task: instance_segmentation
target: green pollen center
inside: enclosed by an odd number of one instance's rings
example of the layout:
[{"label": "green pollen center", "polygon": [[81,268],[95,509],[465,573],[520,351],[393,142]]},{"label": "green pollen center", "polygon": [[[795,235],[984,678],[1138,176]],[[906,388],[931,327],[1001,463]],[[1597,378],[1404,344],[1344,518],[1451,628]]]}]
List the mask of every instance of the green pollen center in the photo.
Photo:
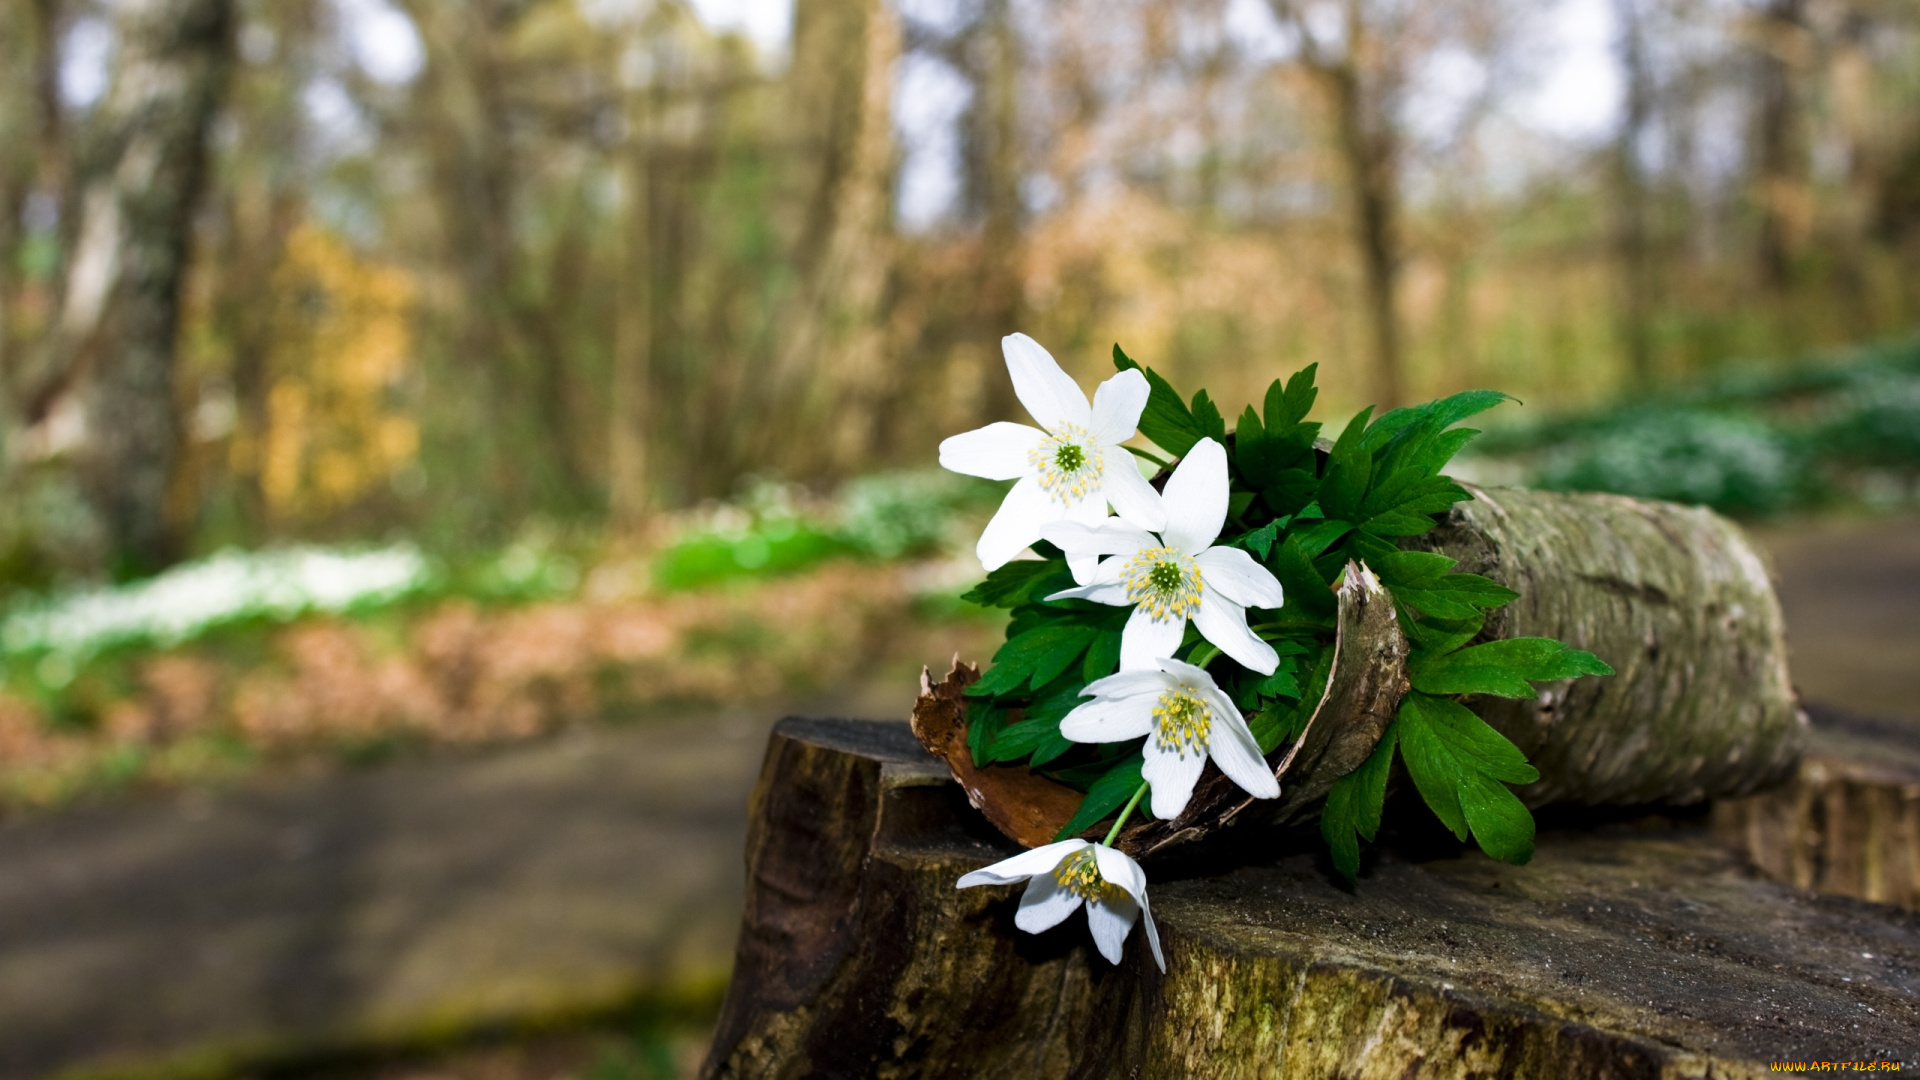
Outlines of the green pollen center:
[{"label": "green pollen center", "polygon": [[1156,563],[1148,572],[1148,583],[1154,591],[1162,593],[1171,593],[1179,589],[1184,582],[1183,570],[1179,565],[1171,561],[1162,561]]},{"label": "green pollen center", "polygon": [[1113,888],[1100,874],[1093,851],[1090,847],[1073,855],[1057,867],[1054,876],[1059,885],[1083,899],[1097,901],[1104,899]]},{"label": "green pollen center", "polygon": [[1075,472],[1085,464],[1086,458],[1082,449],[1079,445],[1072,443],[1063,443],[1056,449],[1054,461],[1056,467],[1065,472]]}]

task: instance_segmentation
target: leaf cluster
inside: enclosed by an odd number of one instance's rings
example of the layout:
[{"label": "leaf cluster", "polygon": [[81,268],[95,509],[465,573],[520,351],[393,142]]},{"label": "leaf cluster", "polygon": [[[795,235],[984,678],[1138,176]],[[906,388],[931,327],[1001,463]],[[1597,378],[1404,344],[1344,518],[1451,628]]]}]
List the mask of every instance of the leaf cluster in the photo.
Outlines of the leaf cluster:
[{"label": "leaf cluster", "polygon": [[[1337,615],[1334,585],[1350,561],[1363,561],[1393,595],[1402,625],[1414,645],[1409,667],[1413,687],[1372,757],[1333,787],[1321,822],[1336,868],[1351,879],[1359,867],[1359,841],[1376,837],[1396,756],[1429,808],[1461,839],[1471,836],[1493,857],[1523,862],[1532,852],[1532,816],[1507,786],[1538,779],[1522,752],[1454,697],[1461,695],[1531,696],[1534,684],[1612,671],[1594,656],[1542,638],[1474,643],[1488,614],[1518,595],[1483,576],[1457,572],[1454,559],[1412,547],[1468,492],[1441,472],[1476,431],[1457,424],[1509,398],[1482,389],[1379,415],[1362,409],[1329,444],[1309,416],[1317,396],[1315,365],[1269,385],[1259,409],[1247,406],[1230,434],[1221,411],[1204,390],[1184,399],[1162,375],[1135,362],[1115,345],[1115,367],[1141,370],[1151,390],[1138,429],[1176,459],[1207,437],[1229,448],[1229,518],[1217,543],[1242,547],[1281,581],[1286,601],[1278,611],[1249,611],[1250,625],[1281,657],[1271,676],[1245,670],[1190,631],[1175,656],[1204,666],[1243,711],[1263,752],[1269,753],[1302,733],[1328,683]],[[1084,833],[1119,809],[1140,786],[1142,740],[1094,747],[1071,743],[1058,734],[1059,720],[1080,703],[1085,685],[1116,670],[1127,609],[1045,597],[1073,585],[1063,558],[1043,543],[1041,559],[1011,562],[995,570],[964,599],[1011,612],[1007,636],[986,676],[967,690],[976,701],[970,739],[977,764],[1020,762],[1088,793],[1061,837]]]}]

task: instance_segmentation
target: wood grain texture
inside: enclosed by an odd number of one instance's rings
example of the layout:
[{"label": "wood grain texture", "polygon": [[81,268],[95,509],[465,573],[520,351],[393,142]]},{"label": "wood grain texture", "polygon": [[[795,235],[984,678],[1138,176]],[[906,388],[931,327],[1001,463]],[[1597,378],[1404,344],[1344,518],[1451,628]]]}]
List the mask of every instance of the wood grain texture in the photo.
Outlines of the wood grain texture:
[{"label": "wood grain texture", "polygon": [[1416,862],[1386,849],[1350,892],[1336,885],[1316,855],[1243,845],[1239,864],[1214,864],[1204,877],[1156,880],[1150,890],[1169,964],[1162,976],[1135,933],[1118,968],[1093,954],[1080,916],[1038,937],[1013,928],[1019,887],[954,888],[960,875],[1019,850],[983,825],[940,764],[917,750],[903,724],[786,721],[775,731],[755,804],[748,913],[726,1011],[703,1075],[708,1078],[841,1077],[1351,1077],[1760,1077],[1771,1060],[1920,1060],[1920,919],[1889,908],[1818,896],[1755,877],[1701,828],[1642,823],[1587,833],[1544,833],[1532,864],[1512,868],[1471,853]]}]

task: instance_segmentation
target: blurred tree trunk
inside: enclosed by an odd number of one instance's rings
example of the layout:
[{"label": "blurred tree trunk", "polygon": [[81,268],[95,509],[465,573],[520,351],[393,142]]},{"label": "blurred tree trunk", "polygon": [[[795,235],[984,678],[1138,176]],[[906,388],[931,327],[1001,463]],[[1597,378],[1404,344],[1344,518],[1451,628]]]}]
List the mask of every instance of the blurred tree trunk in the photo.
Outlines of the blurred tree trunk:
[{"label": "blurred tree trunk", "polygon": [[1793,243],[1809,201],[1798,95],[1798,71],[1809,45],[1803,0],[1769,0],[1758,17],[1755,153],[1756,201],[1760,217],[1756,254],[1762,283],[1774,293],[1783,293],[1791,287]]},{"label": "blurred tree trunk", "polygon": [[[892,72],[901,45],[896,14],[882,0],[803,0],[795,6],[792,63],[784,106],[792,129],[800,133],[802,214],[791,260],[801,282],[797,307],[782,327],[781,380],[768,386],[789,402],[805,401],[808,384],[827,399],[821,403],[829,436],[815,464],[836,473],[865,465],[882,434],[880,414],[893,389],[878,312],[891,265],[891,190],[895,159],[891,125]],[[776,400],[769,403],[769,415],[782,421],[767,426],[767,435],[791,441],[795,425],[814,418]]]},{"label": "blurred tree trunk", "polygon": [[[463,4],[408,0],[406,9],[420,30],[428,60],[421,82],[441,225],[461,288],[454,333],[459,355],[484,387],[486,450],[499,483],[521,502],[537,498],[543,487],[569,505],[582,498],[590,485],[575,450],[567,390],[568,351],[541,310],[545,300],[524,300],[518,281],[534,261],[515,235],[520,172],[529,165],[516,154],[507,111],[512,72],[503,54],[509,34],[529,5],[519,0]],[[541,451],[532,468],[515,446],[515,420],[529,420]]]},{"label": "blurred tree trunk", "polygon": [[628,90],[625,106],[626,142],[620,164],[622,187],[622,214],[620,222],[620,275],[617,287],[613,375],[611,389],[609,503],[614,527],[630,531],[637,529],[657,500],[652,489],[648,440],[652,436],[655,249],[651,219],[652,195],[650,147],[651,113],[648,88],[638,87]]},{"label": "blurred tree trunk", "polygon": [[1382,410],[1400,405],[1405,399],[1404,361],[1396,297],[1401,258],[1397,222],[1400,200],[1398,165],[1400,138],[1395,117],[1399,85],[1403,78],[1390,47],[1370,24],[1359,0],[1346,0],[1342,39],[1332,46],[1315,35],[1292,0],[1269,0],[1277,18],[1294,32],[1299,62],[1328,99],[1339,152],[1348,184],[1354,237],[1361,270],[1370,356],[1372,397]]},{"label": "blurred tree trunk", "polygon": [[[975,332],[988,345],[989,355],[999,356],[999,339],[1020,329],[1025,312],[1020,263],[1022,212],[1019,187],[1021,154],[1018,80],[1021,58],[1009,0],[987,0],[982,34],[978,42],[977,104],[973,112],[975,185],[983,214]],[[988,378],[981,423],[1016,415],[1017,402],[1008,379]]]},{"label": "blurred tree trunk", "polygon": [[96,135],[79,194],[77,244],[68,263],[61,305],[23,386],[30,414],[41,412],[67,387],[78,387],[87,421],[81,475],[120,568],[135,571],[156,569],[175,556],[178,523],[169,519],[167,499],[179,437],[173,382],[181,289],[193,220],[206,175],[208,130],[222,100],[228,73],[233,7],[231,0],[153,0],[114,9],[118,50],[106,94],[96,107]]},{"label": "blurred tree trunk", "polygon": [[1617,50],[1626,85],[1622,115],[1613,150],[1612,173],[1616,219],[1613,237],[1619,277],[1620,309],[1617,328],[1633,382],[1642,392],[1652,387],[1656,377],[1650,327],[1655,297],[1655,266],[1649,236],[1650,195],[1641,154],[1652,118],[1654,88],[1646,51],[1643,0],[1616,0]]}]

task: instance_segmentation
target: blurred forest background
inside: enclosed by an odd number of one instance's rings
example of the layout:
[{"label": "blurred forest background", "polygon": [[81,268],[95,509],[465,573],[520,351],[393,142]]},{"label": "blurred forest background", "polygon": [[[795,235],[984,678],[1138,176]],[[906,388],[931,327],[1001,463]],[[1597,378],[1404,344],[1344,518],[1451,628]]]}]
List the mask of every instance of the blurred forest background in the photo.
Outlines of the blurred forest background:
[{"label": "blurred forest background", "polygon": [[904,694],[920,660],[990,650],[998,628],[952,598],[978,569],[963,538],[998,491],[929,470],[941,437],[1019,413],[998,350],[1002,334],[1026,330],[1091,387],[1115,344],[1235,410],[1276,376],[1318,362],[1329,417],[1485,385],[1521,397],[1471,476],[1655,494],[1757,515],[1817,504],[1833,492],[1910,505],[1920,483],[1920,6],[1891,0],[186,0],[10,0],[0,17],[0,798],[43,801],[111,779],[200,777],[275,746],[514,737],[668,701],[756,700],[836,686],[880,665]]},{"label": "blurred forest background", "polygon": [[1017,412],[997,354],[1000,335],[1024,328],[1090,383],[1116,340],[1186,385],[1237,402],[1278,374],[1317,360],[1336,406],[1391,405],[1476,385],[1506,389],[1535,406],[1570,406],[1907,331],[1920,300],[1920,8],[1888,0],[1565,0],[1561,3],[1242,0],[800,0],[757,37],[716,27],[700,6],[666,0],[12,0],[0,16],[0,508],[0,574],[13,586],[146,572],[227,544],[410,536],[436,550],[508,543],[529,520],[630,533],[656,514],[738,494],[751,475],[822,489],[876,467],[928,463],[941,436]]}]

